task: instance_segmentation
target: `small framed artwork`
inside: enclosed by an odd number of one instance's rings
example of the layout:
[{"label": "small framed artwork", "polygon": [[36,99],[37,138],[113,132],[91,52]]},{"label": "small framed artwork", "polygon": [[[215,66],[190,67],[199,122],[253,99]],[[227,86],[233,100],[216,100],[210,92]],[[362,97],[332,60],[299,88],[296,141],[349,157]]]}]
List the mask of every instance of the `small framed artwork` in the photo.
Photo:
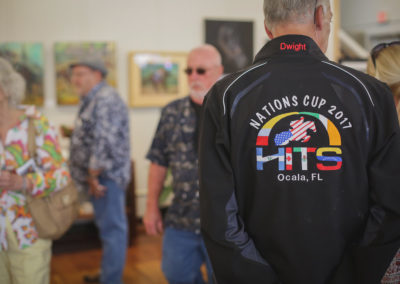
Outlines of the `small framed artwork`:
[{"label": "small framed artwork", "polygon": [[116,87],[117,83],[116,76],[116,67],[115,46],[115,42],[59,42],[54,45],[56,77],[56,83],[57,103],[60,105],[75,105],[79,103],[79,96],[72,87],[70,80],[69,67],[71,63],[89,58],[96,58],[96,60],[102,60],[107,69],[107,75],[106,80],[109,85]]},{"label": "small framed artwork", "polygon": [[155,107],[164,106],[173,100],[186,96],[188,93],[188,87],[186,75],[184,71],[186,67],[187,52],[165,52],[143,51],[136,51],[129,54],[130,82],[130,107]]},{"label": "small framed artwork", "polygon": [[26,104],[39,106],[43,106],[44,102],[44,60],[43,45],[40,43],[32,43],[11,42],[7,43],[0,43],[0,56],[10,62],[13,66],[15,70],[23,76],[26,82],[26,94],[22,104]]},{"label": "small framed artwork", "polygon": [[224,68],[224,73],[231,73],[251,65],[253,60],[253,21],[235,21],[215,20],[205,19],[205,42],[215,46],[221,54]]}]

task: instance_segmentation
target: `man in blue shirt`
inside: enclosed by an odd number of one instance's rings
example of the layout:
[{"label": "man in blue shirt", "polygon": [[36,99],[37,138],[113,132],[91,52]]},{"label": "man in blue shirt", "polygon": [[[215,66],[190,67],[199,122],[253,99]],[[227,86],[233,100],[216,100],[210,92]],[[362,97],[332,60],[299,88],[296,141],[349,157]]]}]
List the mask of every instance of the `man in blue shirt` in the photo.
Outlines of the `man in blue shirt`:
[{"label": "man in blue shirt", "polygon": [[92,278],[87,276],[85,280],[90,282],[113,283],[122,283],[122,275],[125,262],[127,243],[127,224],[125,212],[125,191],[130,179],[130,165],[129,118],[126,106],[115,90],[104,81],[107,71],[102,61],[80,61],[70,66],[72,84],[81,97],[80,107],[71,139],[70,154],[70,168],[72,177],[82,190],[88,190],[94,207],[96,224],[99,230],[103,251],[101,267],[101,275]]}]

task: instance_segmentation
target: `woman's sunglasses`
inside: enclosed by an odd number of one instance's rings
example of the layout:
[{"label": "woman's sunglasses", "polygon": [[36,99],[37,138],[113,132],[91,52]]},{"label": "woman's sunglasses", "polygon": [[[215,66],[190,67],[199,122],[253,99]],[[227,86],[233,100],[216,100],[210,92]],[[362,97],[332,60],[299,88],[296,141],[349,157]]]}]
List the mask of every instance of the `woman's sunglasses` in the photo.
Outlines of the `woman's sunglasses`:
[{"label": "woman's sunglasses", "polygon": [[188,68],[184,70],[185,73],[190,76],[194,71],[199,75],[203,75],[205,74],[207,70],[203,68],[194,68],[196,69],[190,68]]},{"label": "woman's sunglasses", "polygon": [[381,43],[377,45],[372,49],[370,55],[371,53],[371,58],[375,68],[376,66],[376,59],[381,51],[386,48],[390,46],[399,45],[400,45],[400,41],[392,41],[394,42],[386,43]]}]

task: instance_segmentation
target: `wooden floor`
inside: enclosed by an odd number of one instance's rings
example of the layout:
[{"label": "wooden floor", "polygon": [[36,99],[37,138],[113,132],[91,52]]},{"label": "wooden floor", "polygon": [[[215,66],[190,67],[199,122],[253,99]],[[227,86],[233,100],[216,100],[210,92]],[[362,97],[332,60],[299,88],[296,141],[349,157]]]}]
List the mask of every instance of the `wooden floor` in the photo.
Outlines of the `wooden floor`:
[{"label": "wooden floor", "polygon": [[[162,237],[152,237],[145,235],[143,226],[139,226],[137,232],[137,237],[135,238],[134,245],[128,249],[126,264],[123,277],[124,284],[167,284],[160,269]],[[96,249],[74,253],[65,253],[52,256],[51,271],[51,284],[77,284],[84,283],[83,276],[89,274],[93,274],[97,272],[100,264],[101,255],[101,251]]]}]

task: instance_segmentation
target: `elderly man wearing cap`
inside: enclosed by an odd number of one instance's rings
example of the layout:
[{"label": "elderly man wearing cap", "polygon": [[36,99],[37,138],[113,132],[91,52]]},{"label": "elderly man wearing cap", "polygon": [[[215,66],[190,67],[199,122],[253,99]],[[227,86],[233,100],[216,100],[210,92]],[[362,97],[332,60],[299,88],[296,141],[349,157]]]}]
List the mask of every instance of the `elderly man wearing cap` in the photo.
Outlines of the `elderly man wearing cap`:
[{"label": "elderly man wearing cap", "polygon": [[127,224],[124,210],[125,200],[125,190],[130,178],[130,168],[129,125],[128,112],[126,106],[115,90],[104,81],[107,74],[107,70],[101,61],[80,61],[70,65],[71,77],[71,82],[81,98],[79,110],[71,140],[70,153],[70,168],[72,177],[82,190],[88,190],[94,207],[96,224],[99,230],[103,251],[101,267],[101,273],[92,277],[85,276],[85,281],[90,282],[113,283],[117,284],[122,283],[122,275],[125,262],[127,243]]}]

